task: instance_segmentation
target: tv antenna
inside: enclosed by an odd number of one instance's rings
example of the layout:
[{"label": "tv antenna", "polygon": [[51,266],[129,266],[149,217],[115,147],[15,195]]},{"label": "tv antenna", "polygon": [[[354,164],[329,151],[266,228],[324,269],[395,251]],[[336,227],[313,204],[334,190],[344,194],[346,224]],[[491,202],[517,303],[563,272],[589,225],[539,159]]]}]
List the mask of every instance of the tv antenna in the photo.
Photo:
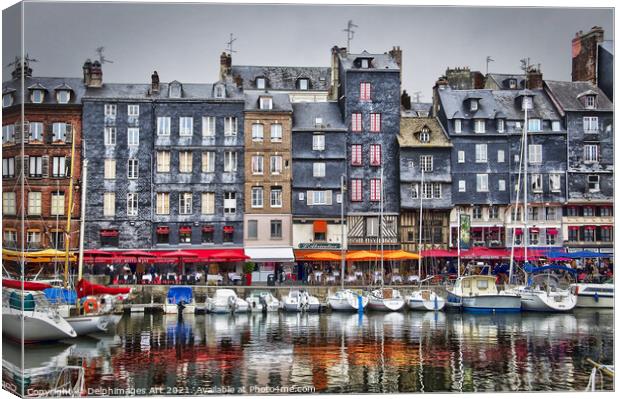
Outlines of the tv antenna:
[{"label": "tv antenna", "polygon": [[226,49],[230,54],[235,53],[238,51],[233,50],[233,43],[238,39],[234,37],[233,33],[230,33],[230,36],[229,41],[226,42]]},{"label": "tv antenna", "polygon": [[492,56],[487,56],[486,59],[486,74],[490,73],[489,72],[489,63],[491,62],[495,62],[495,60],[490,57]]},{"label": "tv antenna", "polygon": [[96,53],[97,53],[99,57],[99,61],[102,65],[105,63],[113,63],[113,61],[106,59],[103,53],[103,52],[105,48],[104,46],[99,46],[101,47],[96,48]]},{"label": "tv antenna", "polygon": [[422,92],[423,91],[416,91],[412,93],[416,100],[416,101],[414,102],[419,103],[421,98],[423,97]]},{"label": "tv antenna", "polygon": [[359,27],[359,26],[353,23],[353,20],[349,20],[347,24],[347,28],[342,30],[347,33],[347,50],[350,54],[350,43],[354,36],[355,31],[352,29]]},{"label": "tv antenna", "polygon": [[[21,57],[16,56],[13,62],[7,64],[7,67],[17,66],[23,60],[19,58]],[[28,53],[23,59],[26,63],[34,62],[38,62],[38,60],[34,58],[30,58]]]}]

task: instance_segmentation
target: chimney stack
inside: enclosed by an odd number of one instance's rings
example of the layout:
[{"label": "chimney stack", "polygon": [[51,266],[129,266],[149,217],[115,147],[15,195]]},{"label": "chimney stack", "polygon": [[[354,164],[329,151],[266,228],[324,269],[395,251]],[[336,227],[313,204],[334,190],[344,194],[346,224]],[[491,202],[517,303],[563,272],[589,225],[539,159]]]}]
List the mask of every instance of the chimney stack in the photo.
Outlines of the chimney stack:
[{"label": "chimney stack", "polygon": [[92,63],[88,58],[83,65],[83,71],[84,83],[86,87],[94,88],[98,88],[102,86],[102,69],[100,61],[96,60]]},{"label": "chimney stack", "polygon": [[399,46],[393,46],[393,48],[389,51],[389,55],[394,59],[396,63],[402,71],[402,51]]},{"label": "chimney stack", "polygon": [[346,48],[342,48],[338,46],[333,46],[331,49],[331,79],[329,93],[329,100],[338,100],[339,83],[339,62],[338,58],[340,54],[346,55]]},{"label": "chimney stack", "polygon": [[15,68],[12,72],[12,77],[15,81],[22,78],[22,72],[24,77],[24,78],[31,77],[32,75],[32,68],[29,67],[29,63],[27,59],[22,59],[16,58],[15,61]]},{"label": "chimney stack", "polygon": [[604,31],[600,26],[595,26],[588,32],[578,31],[572,41],[572,81],[589,81],[596,85],[597,81],[598,51],[598,45],[604,41]]},{"label": "chimney stack", "polygon": [[536,67],[531,66],[528,70],[527,75],[527,89],[543,89],[543,75],[540,68],[540,64]]},{"label": "chimney stack", "polygon": [[411,109],[411,99],[406,90],[403,90],[403,92],[401,96],[401,104],[404,110],[409,110]]},{"label": "chimney stack", "polygon": [[91,78],[91,74],[92,62],[89,58],[84,62],[83,67],[83,82],[86,87],[90,86]]},{"label": "chimney stack", "polygon": [[151,94],[158,94],[160,90],[160,82],[159,77],[157,71],[154,71],[152,75],[151,76]]},{"label": "chimney stack", "polygon": [[224,80],[231,75],[232,63],[232,55],[225,52],[221,52],[223,53],[220,56],[220,80]]}]

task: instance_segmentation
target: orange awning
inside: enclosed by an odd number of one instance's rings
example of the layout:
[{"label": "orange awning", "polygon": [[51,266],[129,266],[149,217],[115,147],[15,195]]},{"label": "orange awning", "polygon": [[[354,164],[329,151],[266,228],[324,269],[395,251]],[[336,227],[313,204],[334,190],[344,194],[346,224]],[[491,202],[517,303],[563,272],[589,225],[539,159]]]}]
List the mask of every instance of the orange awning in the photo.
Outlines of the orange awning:
[{"label": "orange awning", "polygon": [[368,251],[362,250],[358,250],[360,251],[351,251],[347,254],[346,259],[352,261],[364,261],[375,260],[381,257],[381,255]]},{"label": "orange awning", "polygon": [[317,220],[313,222],[313,227],[314,233],[327,233],[327,221],[325,220]]},{"label": "orange awning", "polygon": [[306,255],[305,258],[309,260],[324,261],[337,261],[341,260],[341,256],[327,251],[322,251]]},{"label": "orange awning", "polygon": [[394,251],[384,255],[384,259],[391,260],[417,260],[421,258],[418,254],[405,251],[401,250],[397,250],[399,251]]}]

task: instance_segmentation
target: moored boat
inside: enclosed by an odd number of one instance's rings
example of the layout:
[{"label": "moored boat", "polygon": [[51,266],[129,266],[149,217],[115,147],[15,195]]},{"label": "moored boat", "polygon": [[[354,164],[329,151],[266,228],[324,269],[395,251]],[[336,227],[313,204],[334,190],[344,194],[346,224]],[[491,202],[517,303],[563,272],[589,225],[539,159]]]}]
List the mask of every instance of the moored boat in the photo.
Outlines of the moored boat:
[{"label": "moored boat", "polygon": [[301,311],[312,312],[316,312],[320,310],[320,303],[318,299],[314,296],[310,295],[307,291],[298,289],[291,289],[286,297],[283,298],[283,307],[286,311],[297,312]]},{"label": "moored boat", "polygon": [[405,302],[399,290],[392,288],[380,288],[370,292],[369,299],[368,308],[373,310],[386,311],[399,311],[405,306]]},{"label": "moored boat", "polygon": [[410,310],[427,310],[438,311],[444,308],[446,303],[445,299],[433,291],[429,289],[420,289],[422,290],[415,291],[409,296],[406,297],[406,303]]},{"label": "moored boat", "polygon": [[238,297],[235,291],[231,289],[217,289],[213,297],[211,298],[207,297],[205,305],[205,311],[212,313],[241,313],[249,311],[250,309],[248,302]]},{"label": "moored boat", "polygon": [[597,284],[595,283],[581,283],[571,284],[570,289],[577,297],[576,307],[595,308],[614,308],[614,287],[613,280],[609,280],[605,282]]},{"label": "moored boat", "polygon": [[174,286],[169,289],[164,305],[164,313],[169,314],[176,314],[181,313],[194,314],[196,305],[191,287],[183,286]]},{"label": "moored boat", "polygon": [[[521,296],[521,306],[523,310],[533,311],[554,312],[565,312],[570,311],[577,305],[577,296],[569,290],[560,287],[560,282],[557,276],[550,273],[554,270],[558,271],[562,270],[574,274],[574,270],[564,266],[550,265],[537,268],[526,268],[527,273],[532,275],[528,285],[517,287],[507,291]],[[538,274],[547,271],[543,274]]]},{"label": "moored boat", "polygon": [[252,292],[245,300],[248,304],[250,311],[255,312],[261,312],[265,311],[269,312],[278,311],[281,306],[281,302],[271,294],[271,292],[263,290],[257,290]]},{"label": "moored boat", "polygon": [[332,310],[341,311],[357,311],[361,308],[364,309],[368,304],[368,297],[358,292],[348,289],[342,289],[337,291],[333,294],[328,297],[328,301],[329,305]]},{"label": "moored boat", "polygon": [[489,312],[517,312],[521,310],[521,297],[517,294],[504,291],[498,291],[495,281],[495,277],[487,275],[470,275],[458,277],[453,288],[448,289],[447,305],[452,306],[459,306],[468,311]]}]

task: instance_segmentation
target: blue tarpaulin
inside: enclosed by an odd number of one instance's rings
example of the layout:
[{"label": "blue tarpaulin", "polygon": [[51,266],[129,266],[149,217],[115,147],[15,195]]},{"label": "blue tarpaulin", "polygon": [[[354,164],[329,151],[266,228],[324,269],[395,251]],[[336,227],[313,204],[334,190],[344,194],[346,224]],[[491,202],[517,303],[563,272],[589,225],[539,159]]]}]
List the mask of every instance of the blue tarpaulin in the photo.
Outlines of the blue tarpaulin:
[{"label": "blue tarpaulin", "polygon": [[588,251],[578,251],[580,252],[567,253],[568,257],[575,259],[586,258],[608,258],[612,256],[611,254],[600,253]]},{"label": "blue tarpaulin", "polygon": [[77,295],[76,291],[68,289],[62,288],[48,288],[43,291],[49,302],[53,304],[59,303],[62,304],[75,304],[76,302]]},{"label": "blue tarpaulin", "polygon": [[167,296],[169,300],[169,303],[173,304],[177,304],[182,302],[187,304],[191,302],[193,297],[192,287],[171,287],[168,292]]},{"label": "blue tarpaulin", "polygon": [[572,268],[561,265],[555,264],[548,265],[540,267],[535,267],[531,264],[527,264],[524,269],[527,273],[537,273],[549,270],[560,270],[568,272],[572,274],[576,274],[577,270]]}]

